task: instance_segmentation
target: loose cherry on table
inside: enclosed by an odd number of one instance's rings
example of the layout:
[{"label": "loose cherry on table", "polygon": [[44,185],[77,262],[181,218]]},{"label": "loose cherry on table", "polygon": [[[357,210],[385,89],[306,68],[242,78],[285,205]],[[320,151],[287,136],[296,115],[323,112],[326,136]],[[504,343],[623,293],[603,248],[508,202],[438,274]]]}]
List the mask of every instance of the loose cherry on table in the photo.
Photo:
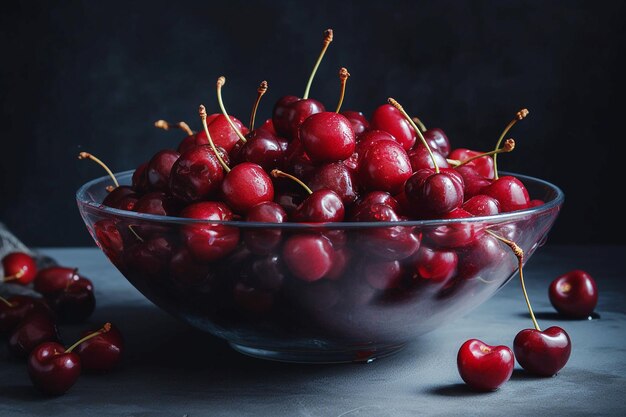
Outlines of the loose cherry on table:
[{"label": "loose cherry on table", "polygon": [[15,295],[8,298],[0,297],[0,334],[4,334],[11,333],[26,315],[33,311],[37,310],[45,313],[48,311],[48,307],[42,299],[32,297],[23,295]]},{"label": "loose cherry on table", "polygon": [[32,311],[26,315],[23,319],[13,330],[9,337],[8,343],[9,349],[13,355],[19,358],[26,358],[34,348],[44,342],[54,341],[58,341],[58,332],[55,322],[50,313],[37,310],[38,311]]},{"label": "loose cherry on table", "polygon": [[12,252],[2,258],[2,264],[4,272],[4,276],[2,280],[5,282],[11,282],[23,285],[27,285],[33,281],[37,272],[37,268],[35,259],[27,253],[21,252]]},{"label": "loose cherry on table", "polygon": [[122,357],[124,349],[124,343],[122,335],[118,328],[111,324],[109,326],[94,332],[85,332],[83,341],[78,344],[76,351],[80,358],[82,370],[93,372],[108,372],[115,368],[119,363]]},{"label": "loose cherry on table", "polygon": [[459,349],[457,357],[457,367],[462,378],[471,388],[482,391],[492,391],[497,389],[510,379],[514,368],[515,358],[511,349],[506,346],[491,346],[477,339],[469,339]]},{"label": "loose cherry on table", "polygon": [[89,318],[95,309],[96,301],[92,282],[86,278],[78,276],[78,278],[67,281],[65,288],[45,295],[46,300],[50,306],[62,322],[75,323],[81,322]]},{"label": "loose cherry on table", "polygon": [[549,291],[549,298],[551,303],[558,312],[564,315],[575,318],[587,318],[593,313],[598,301],[598,292],[596,282],[589,273],[581,270],[572,270],[558,277],[550,284]]},{"label": "loose cherry on table", "polygon": [[79,279],[78,270],[77,268],[73,268],[58,266],[52,266],[39,270],[34,280],[34,289],[41,294],[45,295],[54,293],[65,290],[71,281],[75,281]]},{"label": "loose cherry on table", "polygon": [[325,111],[324,107],[319,101],[309,98],[310,89],[316,72],[328,47],[332,41],[333,37],[333,33],[332,29],[327,29],[324,33],[323,44],[322,49],[310,76],[302,99],[295,96],[285,96],[279,99],[275,105],[272,118],[274,128],[279,135],[288,139],[296,139],[300,126],[308,117],[314,114]]},{"label": "loose cherry on table", "polygon": [[75,383],[80,375],[81,371],[81,360],[78,354],[74,350],[81,344],[91,339],[109,331],[111,327],[110,323],[106,323],[103,328],[86,336],[67,349],[60,344],[55,342],[48,342],[38,345],[31,353],[28,360],[28,372],[33,385],[41,392],[48,395],[61,395],[68,391]]}]

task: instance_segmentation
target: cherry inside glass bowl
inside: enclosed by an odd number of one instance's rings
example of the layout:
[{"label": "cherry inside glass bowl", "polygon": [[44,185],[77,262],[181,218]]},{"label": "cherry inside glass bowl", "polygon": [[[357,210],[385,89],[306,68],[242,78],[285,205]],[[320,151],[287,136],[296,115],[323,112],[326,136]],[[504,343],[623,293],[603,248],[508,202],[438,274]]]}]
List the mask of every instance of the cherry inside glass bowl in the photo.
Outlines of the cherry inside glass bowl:
[{"label": "cherry inside glass bowl", "polygon": [[[283,223],[275,224],[235,221],[208,221],[152,215],[114,209],[102,205],[110,180],[106,176],[86,183],[76,193],[81,215],[92,237],[109,259],[140,292],[159,307],[197,328],[225,339],[238,351],[261,358],[297,362],[339,362],[370,361],[396,352],[409,342],[480,305],[511,279],[517,270],[517,261],[510,249],[486,231],[514,241],[525,251],[525,261],[544,243],[564,201],[562,190],[546,181],[518,174],[533,199],[542,199],[546,203],[530,209],[490,216],[458,219],[369,223],[351,222],[320,224]],[[131,184],[132,170],[116,175],[122,184]],[[212,250],[221,243],[220,251]]]}]

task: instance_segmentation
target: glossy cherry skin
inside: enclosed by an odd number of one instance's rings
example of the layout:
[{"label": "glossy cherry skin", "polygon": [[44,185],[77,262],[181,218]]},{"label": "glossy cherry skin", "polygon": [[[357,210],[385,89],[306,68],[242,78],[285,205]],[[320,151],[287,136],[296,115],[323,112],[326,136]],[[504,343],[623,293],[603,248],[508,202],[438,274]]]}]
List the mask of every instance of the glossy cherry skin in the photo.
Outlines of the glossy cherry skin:
[{"label": "glossy cherry skin", "polygon": [[488,268],[497,266],[502,264],[509,254],[503,246],[503,244],[487,234],[483,234],[473,240],[467,245],[459,249],[458,253],[460,258],[457,270],[457,277],[460,279],[471,279],[476,277],[482,273]]},{"label": "glossy cherry skin", "polygon": [[173,150],[166,149],[158,152],[154,155],[148,163],[148,165],[146,173],[149,186],[152,191],[161,191],[165,192],[168,191],[169,183],[169,178],[172,167],[181,154]]},{"label": "glossy cherry skin", "polygon": [[[117,327],[111,325],[110,330],[99,334],[85,341],[78,345],[75,351],[79,356],[83,371],[98,372],[98,373],[110,371],[118,365],[122,357],[124,349],[124,344],[122,335]],[[84,332],[82,336],[87,336],[94,331]]]},{"label": "glossy cherry skin", "polygon": [[284,191],[279,191],[275,193],[274,201],[282,207],[286,212],[288,216],[291,216],[302,202],[306,199],[307,195],[302,191],[296,191],[286,190]]},{"label": "glossy cherry skin", "polygon": [[294,138],[289,144],[285,156],[285,169],[292,174],[303,181],[307,182],[314,174],[316,169],[311,160],[306,153],[299,138]]},{"label": "glossy cherry skin", "polygon": [[482,195],[478,194],[466,200],[462,207],[464,210],[470,213],[475,216],[484,216],[495,215],[500,212],[499,206],[499,202],[494,198],[486,195]]},{"label": "glossy cherry skin", "polygon": [[144,193],[149,191],[149,185],[147,177],[148,162],[144,162],[137,167],[133,173],[132,177],[131,186],[133,190],[137,193]]},{"label": "glossy cherry skin", "polygon": [[569,336],[561,327],[553,326],[543,331],[539,331],[535,329],[526,329],[519,332],[514,339],[514,350],[515,356],[519,364],[527,371],[534,374],[542,376],[553,376],[566,365],[571,353],[571,341]]},{"label": "glossy cherry skin", "polygon": [[[466,165],[471,167],[480,175],[488,179],[492,179],[495,177],[494,164],[493,159],[489,156],[484,156],[469,162]],[[457,148],[452,150],[448,156],[449,159],[458,160],[462,162],[466,160],[481,154],[482,152],[472,150],[464,148]]]},{"label": "glossy cherry skin", "polygon": [[294,140],[297,136],[300,125],[311,115],[325,111],[324,107],[319,101],[312,99],[303,99],[293,96],[284,96],[276,102],[273,112],[272,122],[275,129],[279,136]]},{"label": "glossy cherry skin", "polygon": [[[280,229],[272,229],[269,223],[267,228],[257,229],[248,229],[243,231],[243,239],[248,249],[252,252],[256,254],[262,255],[271,253],[280,243],[282,233]],[[278,224],[287,221],[287,214],[283,208],[278,204],[274,202],[263,202],[252,207],[248,212],[246,216],[246,221],[251,222],[277,223]]]},{"label": "glossy cherry skin", "polygon": [[333,263],[333,248],[329,241],[323,236],[314,234],[299,234],[290,237],[285,243],[283,247],[283,258],[286,265],[289,270],[295,277],[304,281],[311,282],[316,281],[322,278],[331,270]]},{"label": "glossy cherry skin", "polygon": [[368,191],[386,191],[392,194],[397,194],[403,188],[404,184],[411,175],[412,170],[409,158],[406,152],[400,144],[394,141],[388,140],[379,140],[372,144],[365,152],[361,158],[359,163],[358,172],[359,183]]},{"label": "glossy cherry skin", "polygon": [[59,266],[54,266],[42,269],[37,274],[34,281],[34,290],[44,295],[64,290],[69,285],[70,281],[75,281],[79,279],[79,276],[76,268],[63,267]]},{"label": "glossy cherry skin", "polygon": [[387,132],[380,130],[368,130],[360,134],[357,138],[357,144],[355,150],[359,160],[364,154],[371,145],[376,142],[380,140],[386,140],[397,141],[392,135]]},{"label": "glossy cherry skin", "polygon": [[213,195],[220,189],[224,176],[224,170],[213,150],[208,144],[201,146],[197,146],[183,153],[174,164],[171,171],[169,181],[169,188],[172,195],[182,201],[189,203],[207,199]]},{"label": "glossy cherry skin", "polygon": [[116,225],[115,221],[108,219],[102,219],[93,224],[93,235],[94,233],[98,245],[109,259],[115,264],[117,264],[123,255],[124,251],[124,246],[123,239]]},{"label": "glossy cherry skin", "polygon": [[28,372],[33,385],[41,392],[48,395],[61,395],[68,391],[74,384],[77,380],[81,372],[81,361],[76,352],[67,352],[63,346],[55,342],[47,342],[39,345],[33,350],[28,359]]},{"label": "glossy cherry skin", "polygon": [[95,309],[96,301],[92,283],[88,278],[79,277],[78,279],[70,281],[66,288],[56,293],[46,294],[46,300],[62,322],[73,323],[81,322],[89,318]]},{"label": "glossy cherry skin", "polygon": [[591,275],[584,271],[580,270],[572,270],[558,277],[550,284],[549,291],[549,298],[551,303],[558,312],[564,315],[576,318],[587,318],[592,314],[597,304],[598,298],[598,290],[595,282]]},{"label": "glossy cherry skin", "polygon": [[22,321],[15,328],[9,337],[8,344],[10,350],[14,356],[21,358],[26,358],[35,347],[45,342],[54,341],[58,341],[58,333],[56,325],[51,315],[40,311],[33,311],[26,315]]},{"label": "glossy cherry skin", "polygon": [[321,189],[314,192],[306,198],[293,214],[292,219],[297,222],[323,223],[332,222],[339,222],[343,221],[345,214],[345,209],[340,197],[332,191],[327,189]]},{"label": "glossy cherry skin", "polygon": [[281,258],[278,254],[270,254],[270,255],[257,258],[249,263],[249,276],[246,281],[255,288],[270,291],[278,291],[282,286],[287,274],[284,268],[283,262]]},{"label": "glossy cherry skin", "polygon": [[359,213],[360,211],[369,210],[370,207],[375,204],[381,204],[389,206],[395,213],[399,209],[399,205],[398,201],[387,192],[379,191],[373,191],[363,195],[357,200],[352,209],[351,219],[363,217]]},{"label": "glossy cherry skin", "polygon": [[341,115],[345,116],[349,121],[356,136],[360,135],[360,134],[369,129],[369,122],[362,112],[347,110],[341,112]]},{"label": "glossy cherry skin", "polygon": [[[417,171],[421,169],[430,168],[434,169],[434,165],[430,154],[424,145],[419,144],[409,151],[408,154],[413,171]],[[433,156],[434,156],[438,166],[441,168],[448,168],[449,165],[445,157],[436,150],[432,150]]]},{"label": "glossy cherry skin", "polygon": [[144,278],[152,279],[156,279],[164,277],[168,270],[168,265],[174,249],[172,244],[168,238],[155,236],[133,245],[125,252],[125,261],[126,265],[132,272],[140,275]]},{"label": "glossy cherry skin", "polygon": [[510,176],[503,176],[498,179],[493,181],[492,184],[483,189],[483,193],[494,198],[499,201],[501,213],[509,212],[528,208],[530,200],[528,192],[522,182],[517,178]]},{"label": "glossy cherry skin", "polygon": [[[230,153],[234,146],[241,140],[228,122],[225,116],[221,114],[213,114],[207,117],[207,126],[213,142],[216,147],[219,147],[224,149],[226,153]],[[195,145],[204,145],[209,143],[208,139],[204,130],[200,130],[195,136]],[[242,134],[247,134],[247,130],[239,120],[233,116],[229,116],[235,125]],[[183,151],[182,142],[179,146],[179,151]],[[190,144],[194,143],[190,139]],[[184,150],[188,150],[187,145]]]},{"label": "glossy cherry skin", "polygon": [[466,200],[476,195],[483,194],[483,190],[488,186],[491,185],[492,181],[478,174],[475,169],[469,166],[465,165],[453,169],[463,178],[464,188],[464,196]]},{"label": "glossy cherry skin", "polygon": [[[236,247],[239,241],[239,229],[221,224],[212,224],[208,222],[184,226],[181,231],[182,238],[190,252],[198,259],[204,261],[213,261],[224,257],[233,251]],[[231,221],[233,217],[231,210],[224,203],[218,202],[199,202],[188,206],[181,211],[181,217],[204,220]]]},{"label": "glossy cherry skin", "polygon": [[349,158],[355,150],[356,143],[355,138],[355,134],[349,121],[345,116],[332,112],[322,112],[311,115],[303,122],[299,129],[299,137],[306,153],[314,163],[321,163],[339,161]]},{"label": "glossy cherry skin", "polygon": [[26,285],[33,281],[37,272],[37,268],[35,259],[26,253],[20,252],[11,252],[2,258],[2,264],[5,277],[14,276],[21,273],[20,278],[12,279],[9,282]]},{"label": "glossy cherry skin", "polygon": [[119,186],[112,190],[104,199],[102,203],[103,205],[111,207],[122,210],[132,211],[139,197],[136,193],[131,187],[127,186]]},{"label": "glossy cherry skin", "polygon": [[463,202],[463,185],[462,180],[448,172],[441,170],[438,174],[432,169],[422,169],[413,174],[406,182],[404,189],[407,198],[416,211],[418,213],[426,217],[439,217],[461,206]]},{"label": "glossy cherry skin", "polygon": [[172,216],[178,213],[180,206],[179,202],[174,199],[169,195],[162,192],[151,192],[142,196],[137,202],[134,207],[134,211],[140,213],[165,216]]},{"label": "glossy cherry skin", "polygon": [[274,197],[274,189],[272,181],[268,174],[259,165],[248,162],[244,162],[234,166],[224,179],[222,183],[222,192],[225,202],[237,213],[245,214],[249,209],[258,204],[264,202],[272,201]]},{"label": "glossy cherry skin", "polygon": [[458,261],[458,257],[455,251],[441,250],[436,250],[426,246],[422,245],[419,250],[413,258],[413,269],[415,273],[413,278],[421,282],[426,282],[430,284],[444,284],[453,277],[456,272]]},{"label": "glossy cherry skin", "polygon": [[533,199],[529,201],[528,208],[531,208],[540,206],[546,203],[544,201],[540,199]]},{"label": "glossy cherry skin", "polygon": [[416,141],[416,133],[412,126],[407,121],[399,110],[389,104],[385,104],[380,106],[375,110],[370,119],[370,125],[372,129],[382,130],[390,133],[405,150],[412,149]]},{"label": "glossy cherry skin", "polygon": [[510,348],[503,346],[490,346],[479,340],[475,339],[470,339],[465,342],[459,350],[457,357],[457,364],[459,373],[462,378],[471,388],[482,391],[494,391],[510,379],[514,368],[515,360],[513,353]]},{"label": "glossy cherry skin", "polygon": [[334,251],[333,256],[333,260],[331,269],[325,276],[326,279],[333,280],[338,280],[342,278],[346,272],[349,266],[351,260],[353,256],[351,251],[347,248],[342,248]]},{"label": "glossy cherry skin", "polygon": [[324,189],[331,190],[339,196],[345,206],[352,204],[357,199],[356,184],[353,174],[349,168],[342,162],[333,162],[322,166],[316,169],[315,173],[311,179],[307,183],[310,189],[314,191]]},{"label": "glossy cherry skin", "polygon": [[445,157],[449,156],[451,148],[450,142],[443,130],[438,128],[431,128],[423,132],[423,136],[431,148],[431,149],[436,150]]},{"label": "glossy cherry skin", "polygon": [[4,302],[0,301],[0,334],[4,334],[12,332],[23,319],[27,315],[32,311],[36,310],[46,313],[48,308],[42,299],[34,298],[29,296],[19,295],[14,295],[6,300],[11,304],[10,306]]},{"label": "glossy cherry skin", "polygon": [[259,128],[251,132],[247,138],[247,142],[238,149],[236,157],[232,158],[238,163],[243,162],[251,162],[259,165],[268,172],[275,168],[282,169],[285,157],[287,151],[288,143],[286,139],[279,137],[264,129]]},{"label": "glossy cherry skin", "polygon": [[378,290],[387,290],[397,288],[400,286],[403,271],[398,261],[379,261],[370,262],[372,261],[363,262],[361,266],[361,273],[362,275],[370,286]]},{"label": "glossy cherry skin", "polygon": [[[447,248],[457,248],[465,246],[471,243],[480,235],[482,228],[480,224],[469,222],[461,222],[457,223],[452,223],[439,226],[425,233],[425,238],[435,243],[435,246],[439,246]],[[470,213],[461,208],[457,208],[441,216],[442,219],[460,219],[473,217]]]}]

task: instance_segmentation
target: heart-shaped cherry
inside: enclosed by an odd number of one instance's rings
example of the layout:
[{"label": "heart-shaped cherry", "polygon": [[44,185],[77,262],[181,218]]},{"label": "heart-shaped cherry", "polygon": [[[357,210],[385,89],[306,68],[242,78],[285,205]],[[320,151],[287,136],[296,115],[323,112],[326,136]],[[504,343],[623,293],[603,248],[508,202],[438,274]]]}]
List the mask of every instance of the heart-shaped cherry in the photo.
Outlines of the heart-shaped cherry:
[{"label": "heart-shaped cherry", "polygon": [[23,319],[13,330],[9,338],[8,343],[9,349],[13,355],[19,358],[26,358],[34,348],[44,342],[54,341],[58,341],[58,333],[56,325],[50,314],[39,310],[35,310],[27,314]]},{"label": "heart-shaped cherry", "polygon": [[542,376],[553,376],[565,366],[571,354],[571,341],[569,335],[561,328],[557,326],[553,326],[543,331],[536,329],[526,329],[519,332],[514,339],[514,350],[518,363],[527,371],[534,374]]},{"label": "heart-shaped cherry", "polygon": [[297,137],[300,126],[310,115],[325,111],[324,107],[319,101],[308,98],[311,86],[316,72],[328,47],[333,39],[333,33],[332,29],[327,29],[324,34],[322,49],[310,76],[302,99],[295,96],[285,96],[279,99],[275,105],[272,118],[273,125],[278,135],[292,140]]},{"label": "heart-shaped cherry", "polygon": [[77,345],[76,350],[79,356],[83,370],[93,372],[106,372],[110,371],[118,365],[121,359],[124,348],[124,344],[122,335],[118,328],[111,324],[106,325],[103,329],[93,332],[87,332],[82,335],[86,338]]},{"label": "heart-shaped cherry", "polygon": [[549,291],[549,298],[551,303],[558,312],[564,315],[576,318],[587,318],[592,314],[597,304],[598,298],[598,289],[595,281],[589,273],[581,270],[572,270],[558,277],[550,284]]},{"label": "heart-shaped cherry", "polygon": [[457,357],[457,364],[459,373],[462,378],[471,388],[482,391],[494,391],[510,379],[513,371],[515,360],[513,353],[507,346],[491,346],[477,339],[469,339],[460,348]]},{"label": "heart-shaped cherry", "polygon": [[21,252],[13,252],[6,255],[2,258],[2,264],[4,272],[3,281],[16,283],[22,285],[27,285],[33,281],[37,273],[37,268],[35,259],[27,253]]}]

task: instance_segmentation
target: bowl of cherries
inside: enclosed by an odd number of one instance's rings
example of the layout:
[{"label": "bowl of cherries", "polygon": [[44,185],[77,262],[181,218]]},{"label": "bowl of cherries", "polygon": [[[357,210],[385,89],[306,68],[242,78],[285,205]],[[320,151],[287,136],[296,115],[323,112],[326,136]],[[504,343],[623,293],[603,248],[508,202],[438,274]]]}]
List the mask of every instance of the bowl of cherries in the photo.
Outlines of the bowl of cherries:
[{"label": "bowl of cherries", "polygon": [[368,119],[358,111],[340,111],[349,74],[344,67],[339,72],[341,94],[334,111],[308,96],[315,72],[332,40],[332,30],[324,32],[323,47],[302,97],[284,96],[274,104],[272,118],[255,128],[255,112],[268,86],[265,81],[259,86],[248,126],[227,113],[221,94],[227,80],[220,76],[216,82],[219,113],[209,114],[202,104],[199,109],[200,128],[196,133],[185,123],[155,122],[156,126],[167,130],[180,128],[185,134],[176,148],[160,150],[137,169],[113,174],[97,157],[83,151],[78,158],[100,162],[110,175],[87,182],[77,191],[78,208],[93,239],[115,266],[141,292],[156,305],[193,326],[227,340],[238,351],[261,358],[303,362],[337,362],[368,361],[396,352],[410,341],[483,303],[508,281],[543,242],[558,215],[564,196],[559,188],[541,179],[498,172],[498,154],[513,151],[516,141],[506,138],[510,129],[529,112],[521,109],[504,129],[493,151],[483,152],[453,147],[442,129],[428,128],[392,98],[378,107]]}]

